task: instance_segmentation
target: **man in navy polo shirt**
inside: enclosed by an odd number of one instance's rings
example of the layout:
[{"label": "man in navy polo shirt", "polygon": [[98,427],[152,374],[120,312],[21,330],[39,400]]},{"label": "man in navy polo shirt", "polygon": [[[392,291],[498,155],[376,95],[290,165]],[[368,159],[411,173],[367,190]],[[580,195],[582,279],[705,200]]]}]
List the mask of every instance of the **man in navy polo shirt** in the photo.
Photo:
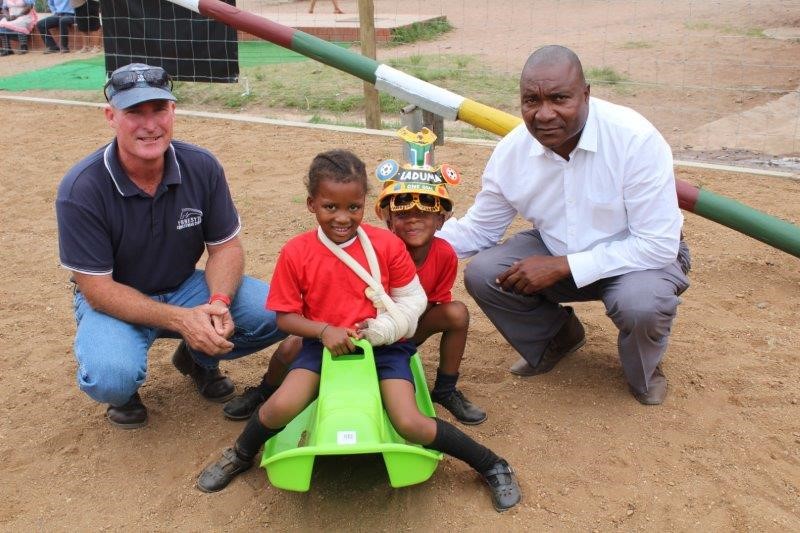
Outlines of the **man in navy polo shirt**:
[{"label": "man in navy polo shirt", "polygon": [[[286,337],[276,326],[275,314],[265,309],[268,284],[243,275],[244,253],[238,234],[241,226],[221,165],[207,150],[172,139],[175,110],[170,78],[163,69],[142,64],[130,64],[114,71],[105,87],[105,117],[116,135],[114,141],[81,161],[66,174],[59,187],[56,201],[61,265],[70,270],[76,286],[74,304],[77,329],[74,346],[78,366],[77,377],[80,388],[96,401],[109,404],[106,415],[111,423],[124,428],[143,427],[147,422],[147,411],[137,391],[147,376],[147,351],[157,337],[183,338],[173,357],[173,364],[184,374],[191,375],[203,397],[221,403],[234,395],[234,384],[219,371],[219,360],[237,358],[257,351]],[[204,251],[209,252],[204,272],[195,268]]]}]

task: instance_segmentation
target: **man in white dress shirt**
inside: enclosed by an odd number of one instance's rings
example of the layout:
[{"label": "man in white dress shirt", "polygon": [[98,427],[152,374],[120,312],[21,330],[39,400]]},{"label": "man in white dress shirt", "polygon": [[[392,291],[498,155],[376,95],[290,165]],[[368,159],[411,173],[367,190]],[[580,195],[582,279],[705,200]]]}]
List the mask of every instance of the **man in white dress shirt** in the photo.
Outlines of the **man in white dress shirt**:
[{"label": "man in white dress shirt", "polygon": [[[521,111],[524,122],[500,141],[487,164],[475,202],[461,219],[450,218],[438,235],[448,240],[461,258],[475,255],[465,270],[466,289],[505,338],[523,356],[509,370],[516,375],[530,376],[549,372],[563,357],[584,345],[586,332],[570,307],[560,305],[564,302],[602,300],[609,316],[619,330],[618,352],[632,395],[644,405],[662,404],[668,384],[660,367],[681,293],[688,288],[689,252],[681,238],[682,216],[677,202],[671,150],[661,135],[647,120],[633,110],[591,97],[579,59],[570,49],[550,45],[537,50],[527,59],[520,81]],[[500,240],[517,214],[532,223],[533,228]]]}]

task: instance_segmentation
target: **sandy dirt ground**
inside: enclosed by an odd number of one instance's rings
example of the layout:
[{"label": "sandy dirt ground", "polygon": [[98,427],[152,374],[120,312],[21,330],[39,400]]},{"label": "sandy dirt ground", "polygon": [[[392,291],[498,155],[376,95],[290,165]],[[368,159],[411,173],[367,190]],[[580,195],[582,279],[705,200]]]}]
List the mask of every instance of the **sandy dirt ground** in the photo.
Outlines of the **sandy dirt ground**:
[{"label": "sandy dirt ground", "polygon": [[[447,458],[429,482],[401,490],[390,489],[380,460],[319,461],[309,493],[289,493],[269,487],[262,469],[252,469],[221,494],[205,495],[192,488],[197,472],[238,434],[242,425],[224,420],[219,405],[202,400],[189,381],[172,368],[169,358],[177,342],[159,340],[151,352],[149,377],[141,393],[150,410],[150,426],[139,431],[119,431],[104,421],[104,406],[96,404],[77,390],[71,344],[74,331],[68,273],[58,267],[53,201],[58,180],[75,158],[106,141],[109,134],[99,110],[0,102],[0,110],[26,152],[24,158],[6,151],[0,158],[3,311],[0,330],[0,447],[4,460],[0,529],[244,530],[259,527],[312,530],[381,530],[445,528],[456,530],[626,529],[707,530],[797,530],[800,526],[800,374],[797,294],[800,289],[799,260],[700,217],[687,214],[685,231],[695,257],[692,286],[683,299],[665,365],[671,391],[663,407],[643,407],[628,395],[616,354],[615,331],[599,304],[579,304],[576,311],[587,326],[588,344],[547,375],[523,380],[506,372],[516,356],[458,284],[455,294],[469,304],[473,320],[461,381],[463,389],[490,414],[485,424],[465,430],[509,459],[518,472],[525,498],[518,508],[501,516],[494,512],[479,478],[461,463]],[[280,245],[291,235],[314,226],[305,208],[302,178],[312,154],[335,146],[354,148],[371,167],[387,156],[399,157],[399,143],[385,138],[180,117],[175,136],[214,148],[225,167],[243,219],[248,273],[268,280]],[[735,174],[679,172],[679,176],[793,222],[800,223],[800,184],[794,181]],[[471,203],[489,148],[450,144],[438,150],[439,162],[458,162],[467,180],[455,193],[459,214]],[[240,386],[255,382],[268,361],[270,351],[222,366]],[[437,360],[431,343],[421,348],[430,378]],[[49,121],[47,143],[31,125]],[[80,113],[81,130],[73,128]]]},{"label": "sandy dirt ground", "polygon": [[[700,217],[686,213],[685,232],[695,258],[690,289],[685,293],[664,366],[671,387],[666,403],[658,407],[642,407],[628,394],[616,353],[616,331],[597,302],[575,306],[587,330],[588,344],[547,375],[523,380],[506,372],[516,356],[457,282],[455,294],[469,305],[473,320],[460,383],[467,394],[490,413],[485,424],[463,429],[507,458],[517,470],[524,494],[522,505],[501,516],[492,509],[486,489],[468,466],[446,458],[428,483],[392,490],[379,457],[318,461],[309,493],[290,493],[271,488],[260,469],[253,468],[220,494],[206,495],[193,488],[197,473],[240,433],[242,425],[223,419],[219,405],[205,401],[168,361],[177,341],[158,341],[151,352],[149,377],[141,392],[151,414],[148,428],[127,432],[112,428],[104,419],[105,409],[77,390],[72,345],[74,329],[68,271],[59,268],[53,202],[58,181],[71,164],[111,138],[100,109],[0,101],[4,130],[14,135],[0,155],[0,227],[3,300],[0,327],[0,448],[3,460],[0,500],[0,530],[289,530],[378,531],[442,529],[480,531],[563,530],[800,531],[800,317],[800,263],[798,259]],[[605,97],[638,108],[661,128],[677,150],[683,149],[685,131],[715,141],[704,149],[723,161],[730,141],[750,125],[758,140],[769,140],[770,123],[752,115],[767,107],[773,121],[797,119],[796,96],[777,103],[798,85],[796,68],[800,44],[770,39],[745,40],[707,27],[696,30],[709,39],[683,43],[682,16],[734,27],[796,25],[800,17],[787,1],[686,3],[666,14],[663,2],[563,2],[583,9],[570,18],[555,2],[537,2],[534,13],[520,1],[500,0],[473,10],[465,0],[443,0],[424,4],[447,13],[458,30],[435,43],[391,50],[391,54],[418,53],[422,47],[462,54],[474,49],[514,72],[532,47],[552,41],[574,47],[588,64],[628,65],[635,77],[664,76],[672,66],[651,61],[654,50],[674,50],[686,69],[703,64],[710,79],[742,80],[743,70],[731,71],[731,64],[777,64],[772,69],[752,69],[741,83],[777,87],[774,93],[719,94],[701,107],[691,97],[715,91],[637,95],[608,92]],[[288,237],[313,226],[313,217],[305,210],[302,177],[314,153],[335,147],[353,148],[371,168],[386,157],[400,157],[400,141],[379,137],[180,116],[175,137],[210,147],[224,164],[243,222],[248,274],[269,280],[278,250]],[[678,169],[678,177],[800,225],[800,182],[745,174]],[[450,142],[437,150],[437,160],[461,167],[466,184],[454,190],[458,215],[470,204],[491,148]],[[240,389],[258,379],[272,351],[222,365]],[[45,65],[64,58],[32,54],[1,59],[0,72]],[[437,364],[433,339],[421,349],[430,380]],[[646,39],[659,43],[656,48],[624,50],[608,44]],[[769,144],[767,154],[797,155],[797,147],[782,151]],[[506,23],[507,39],[496,38],[497,19]],[[387,0],[376,0],[376,10],[397,9]],[[343,0],[343,9],[355,12],[355,1]],[[423,3],[411,1],[407,8],[420,11]],[[759,150],[752,142],[737,154]],[[481,25],[491,29],[474,38]]]}]

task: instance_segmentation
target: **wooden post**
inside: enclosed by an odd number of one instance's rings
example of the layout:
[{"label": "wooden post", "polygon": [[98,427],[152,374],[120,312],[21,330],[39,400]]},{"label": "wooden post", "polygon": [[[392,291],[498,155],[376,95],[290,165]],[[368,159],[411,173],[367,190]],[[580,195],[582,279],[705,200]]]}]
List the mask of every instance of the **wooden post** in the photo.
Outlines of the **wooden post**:
[{"label": "wooden post", "polygon": [[[359,33],[361,44],[361,54],[372,59],[376,59],[376,48],[374,18],[374,5],[373,0],[358,0],[359,18]],[[381,129],[381,122],[379,98],[377,89],[370,83],[364,82],[365,121],[367,128],[377,129]]]}]

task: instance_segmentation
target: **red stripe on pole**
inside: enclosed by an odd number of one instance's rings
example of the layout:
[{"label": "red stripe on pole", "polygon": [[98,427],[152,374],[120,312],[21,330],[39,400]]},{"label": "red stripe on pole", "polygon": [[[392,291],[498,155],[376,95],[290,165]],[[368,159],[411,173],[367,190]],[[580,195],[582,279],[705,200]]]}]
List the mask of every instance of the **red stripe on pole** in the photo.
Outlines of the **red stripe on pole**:
[{"label": "red stripe on pole", "polygon": [[292,39],[295,33],[294,29],[242,10],[218,0],[200,0],[198,7],[201,14],[224,23],[239,30],[264,39],[292,50]]},{"label": "red stripe on pole", "polygon": [[678,179],[676,182],[676,188],[678,197],[679,207],[690,212],[694,212],[700,190],[687,182]]}]

